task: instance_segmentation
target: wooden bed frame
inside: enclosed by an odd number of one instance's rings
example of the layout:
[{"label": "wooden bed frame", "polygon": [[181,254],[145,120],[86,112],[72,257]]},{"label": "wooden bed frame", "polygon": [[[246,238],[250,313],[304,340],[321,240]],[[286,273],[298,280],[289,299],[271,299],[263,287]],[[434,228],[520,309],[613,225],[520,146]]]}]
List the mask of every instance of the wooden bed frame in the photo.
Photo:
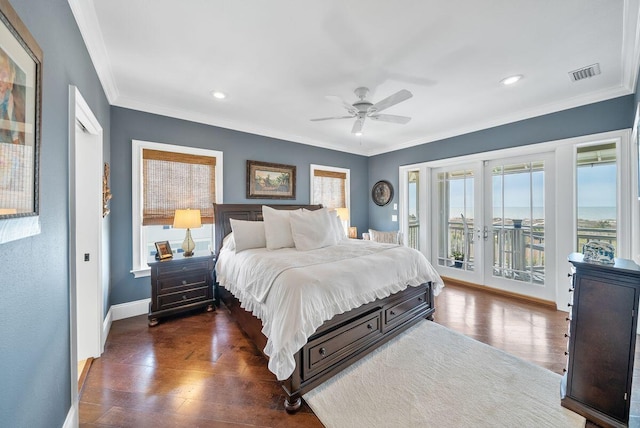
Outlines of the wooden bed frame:
[{"label": "wooden bed frame", "polygon": [[[292,413],[298,410],[301,404],[301,396],[399,334],[423,318],[432,319],[435,311],[432,283],[428,282],[417,287],[411,287],[390,296],[361,306],[345,313],[337,315],[318,328],[303,347],[295,354],[296,368],[291,376],[281,383],[286,394],[285,407],[287,412]],[[260,351],[265,348],[267,339],[262,333],[262,324],[260,320],[240,307],[240,302],[227,290],[218,286],[217,281],[214,285],[214,293],[217,303],[223,302],[239,325]],[[229,218],[256,221],[262,221],[262,204],[215,204],[214,209],[216,235],[215,239],[216,253],[220,250],[224,236],[231,232]],[[311,210],[320,209],[321,205],[267,205],[277,209],[294,209],[305,208]]]}]

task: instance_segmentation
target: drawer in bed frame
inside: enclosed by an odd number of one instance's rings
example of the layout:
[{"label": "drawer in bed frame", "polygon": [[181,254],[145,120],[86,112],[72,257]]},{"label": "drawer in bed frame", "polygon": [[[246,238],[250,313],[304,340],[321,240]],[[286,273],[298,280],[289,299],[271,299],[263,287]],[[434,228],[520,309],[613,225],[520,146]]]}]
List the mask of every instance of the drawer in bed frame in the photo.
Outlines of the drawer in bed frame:
[{"label": "drawer in bed frame", "polygon": [[[300,351],[295,354],[296,368],[294,373],[281,384],[287,396],[285,406],[287,412],[295,412],[301,405],[301,396],[388,341],[419,321],[425,318],[432,319],[435,310],[434,306],[432,283],[426,283],[416,287],[410,287],[386,298],[377,300],[342,314],[337,315],[317,329]],[[221,286],[218,291],[223,301],[240,326],[262,352],[266,344],[266,338],[261,332],[262,322],[240,307],[237,299]]]}]

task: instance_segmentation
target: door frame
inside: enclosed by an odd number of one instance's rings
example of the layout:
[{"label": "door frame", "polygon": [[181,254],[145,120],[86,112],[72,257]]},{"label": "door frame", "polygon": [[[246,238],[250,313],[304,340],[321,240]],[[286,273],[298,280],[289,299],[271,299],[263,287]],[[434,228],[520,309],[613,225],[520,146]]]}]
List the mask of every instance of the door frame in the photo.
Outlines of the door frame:
[{"label": "door frame", "polygon": [[429,168],[431,193],[433,201],[437,199],[439,194],[438,187],[438,180],[434,178],[439,172],[448,171],[457,171],[464,170],[473,172],[473,182],[474,192],[471,196],[473,200],[474,214],[474,226],[469,235],[473,236],[474,248],[480,248],[474,252],[474,270],[459,269],[451,266],[442,266],[438,263],[439,243],[437,237],[441,226],[439,222],[438,203],[432,204],[431,213],[430,236],[435,237],[430,241],[432,259],[430,259],[434,267],[441,275],[469,283],[483,284],[484,280],[483,268],[484,264],[483,243],[481,237],[481,230],[484,223],[483,217],[484,213],[483,205],[484,183],[484,163],[477,161],[454,163]]},{"label": "door frame", "polygon": [[92,348],[92,353],[100,356],[104,350],[103,325],[103,305],[104,287],[102,275],[103,271],[103,251],[102,246],[103,224],[102,216],[98,217],[99,227],[97,235],[97,254],[93,255],[97,266],[95,274],[98,290],[95,290],[95,302],[91,305],[95,308],[95,312],[91,311],[89,320],[78,320],[77,307],[77,263],[79,255],[76,243],[76,176],[77,172],[76,167],[76,128],[78,121],[93,138],[99,152],[100,164],[99,179],[102,184],[103,140],[103,129],[79,91],[74,85],[69,85],[69,113],[68,117],[69,153],[69,200],[68,215],[69,249],[68,259],[69,267],[70,340],[71,390],[72,406],[77,417],[79,408],[78,383],[78,372],[77,368],[78,360],[78,333],[77,329],[79,321],[93,323],[93,329],[98,340]]},{"label": "door frame", "polygon": [[[556,218],[554,207],[556,203],[556,170],[555,153],[551,151],[540,151],[534,154],[521,155],[515,156],[495,157],[484,163],[483,194],[485,201],[485,209],[483,214],[484,224],[488,231],[488,239],[483,240],[483,253],[485,257],[484,268],[484,284],[491,283],[492,287],[513,293],[522,294],[548,301],[555,301],[557,292],[556,281],[557,274],[556,269],[556,241],[557,237]],[[543,286],[493,276],[493,231],[490,222],[493,217],[492,212],[493,203],[492,166],[498,164],[515,164],[531,162],[535,160],[544,160],[544,214],[545,218],[544,235],[545,280]]]}]

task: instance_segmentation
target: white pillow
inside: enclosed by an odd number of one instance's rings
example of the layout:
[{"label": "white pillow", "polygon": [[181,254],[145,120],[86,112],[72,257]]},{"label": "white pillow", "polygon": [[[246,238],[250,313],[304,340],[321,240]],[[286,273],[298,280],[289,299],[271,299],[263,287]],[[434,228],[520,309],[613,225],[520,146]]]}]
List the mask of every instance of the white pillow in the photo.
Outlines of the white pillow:
[{"label": "white pillow", "polygon": [[230,219],[231,228],[233,232],[235,244],[235,249],[236,253],[253,248],[263,248],[266,246],[265,231],[265,226],[263,222],[257,221],[249,221],[233,219]]},{"label": "white pillow", "polygon": [[337,243],[333,222],[326,207],[315,211],[300,211],[292,212],[290,216],[292,235],[296,248],[301,251],[306,251],[325,247],[333,245]]},{"label": "white pillow", "polygon": [[263,205],[262,210],[264,223],[264,227],[266,239],[266,249],[273,250],[281,248],[291,248],[295,247],[291,230],[290,218],[291,210],[279,210]]},{"label": "white pillow", "polygon": [[329,210],[329,214],[331,218],[332,224],[332,228],[338,242],[342,240],[348,239],[346,234],[344,228],[342,221],[338,215],[337,210]]},{"label": "white pillow", "polygon": [[399,244],[399,231],[392,231],[386,232],[369,229],[370,239],[372,241],[382,243]]},{"label": "white pillow", "polygon": [[235,243],[234,236],[233,232],[230,232],[229,234],[224,237],[221,250],[222,249],[227,249],[233,251],[235,251],[236,248]]}]

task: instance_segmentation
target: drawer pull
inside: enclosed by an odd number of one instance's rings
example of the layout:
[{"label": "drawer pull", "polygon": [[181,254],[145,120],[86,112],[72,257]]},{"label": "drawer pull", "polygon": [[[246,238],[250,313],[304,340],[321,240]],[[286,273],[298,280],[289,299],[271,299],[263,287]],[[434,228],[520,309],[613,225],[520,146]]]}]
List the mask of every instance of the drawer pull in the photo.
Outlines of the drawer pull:
[{"label": "drawer pull", "polygon": [[374,329],[373,328],[372,324],[368,323],[367,326],[368,329],[370,330]]},{"label": "drawer pull", "polygon": [[569,353],[570,352],[566,351],[564,353],[565,356],[569,355]]},{"label": "drawer pull", "polygon": [[572,273],[568,273],[567,275],[568,277],[572,277],[574,275]]},{"label": "drawer pull", "polygon": [[182,280],[182,285],[186,285],[187,283],[187,281],[186,280]]},{"label": "drawer pull", "polygon": [[423,297],[418,297],[418,301],[421,302],[423,301]]},{"label": "drawer pull", "polygon": [[187,296],[186,295],[182,295],[182,300],[187,300]]},{"label": "drawer pull", "polygon": [[568,303],[568,307],[572,307],[573,305],[570,303]]},{"label": "drawer pull", "polygon": [[564,335],[565,338],[570,338],[570,335],[566,333]]},{"label": "drawer pull", "polygon": [[390,315],[396,315],[395,311],[391,310],[390,313]]},{"label": "drawer pull", "polygon": [[323,347],[322,346],[319,350],[320,355],[323,357],[327,356],[326,355],[326,349]]},{"label": "drawer pull", "polygon": [[564,318],[567,320],[565,321],[569,321],[572,319],[569,317]]},{"label": "drawer pull", "polygon": [[574,292],[574,288],[569,288],[569,292]]}]

